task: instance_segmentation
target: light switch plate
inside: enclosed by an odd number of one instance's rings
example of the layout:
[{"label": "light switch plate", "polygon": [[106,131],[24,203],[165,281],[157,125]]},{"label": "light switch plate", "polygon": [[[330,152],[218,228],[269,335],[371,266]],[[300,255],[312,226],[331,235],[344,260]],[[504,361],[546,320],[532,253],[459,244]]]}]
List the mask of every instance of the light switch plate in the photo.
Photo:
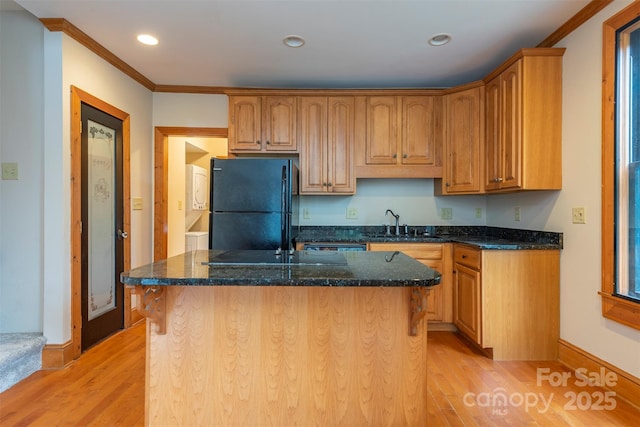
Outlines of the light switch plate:
[{"label": "light switch plate", "polygon": [[346,218],[349,219],[357,219],[358,217],[358,212],[357,208],[351,207],[352,208],[347,208],[346,214]]},{"label": "light switch plate", "polygon": [[143,199],[140,197],[134,197],[132,200],[132,209],[135,210],[142,210],[143,208]]},{"label": "light switch plate", "polygon": [[2,163],[1,167],[2,171],[2,180],[18,180],[18,163]]},{"label": "light switch plate", "polygon": [[572,209],[572,223],[577,224],[584,224],[586,223],[585,212],[585,208],[583,207],[575,207],[573,208]]}]

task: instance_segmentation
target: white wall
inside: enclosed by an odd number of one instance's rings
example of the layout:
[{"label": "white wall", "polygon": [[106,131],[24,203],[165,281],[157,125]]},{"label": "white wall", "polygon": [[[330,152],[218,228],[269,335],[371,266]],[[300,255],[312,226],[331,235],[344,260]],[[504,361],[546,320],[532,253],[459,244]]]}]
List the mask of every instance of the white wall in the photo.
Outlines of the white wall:
[{"label": "white wall", "polygon": [[42,24],[30,14],[14,11],[1,11],[0,19],[0,162],[18,163],[20,178],[16,181],[0,181],[0,332],[42,332],[43,284],[43,148],[43,52]]},{"label": "white wall", "polygon": [[[64,34],[46,30],[38,20],[26,12],[2,12],[2,70],[1,79],[2,161],[19,162],[20,180],[2,182],[0,287],[1,331],[43,332],[50,344],[63,344],[71,338],[70,226],[70,86],[74,85],[131,115],[131,194],[151,201],[152,157],[151,92],[129,78]],[[131,258],[133,266],[151,262],[152,204],[147,204],[144,210],[131,212]]]},{"label": "white wall", "polygon": [[[567,47],[563,62],[563,190],[557,193],[507,195],[489,198],[488,225],[513,226],[513,206],[523,206],[521,228],[542,229],[564,233],[564,248],[561,257],[561,338],[640,378],[640,331],[607,320],[601,316],[601,302],[598,292],[601,288],[601,132],[602,23],[631,2],[626,0],[617,0],[559,43],[557,47]],[[571,207],[585,207],[587,223],[583,225],[571,224]]]},{"label": "white wall", "polygon": [[[485,225],[486,196],[433,197],[434,180],[430,179],[358,179],[356,196],[302,196],[300,202],[300,225],[373,225],[394,224],[394,218],[385,215],[386,210],[390,209],[400,216],[400,224],[417,225]],[[440,208],[452,208],[452,219],[444,220],[439,217]],[[358,212],[358,219],[346,219],[347,208],[356,208]],[[475,207],[483,210],[480,218],[475,218]],[[303,212],[306,208],[309,214],[309,219],[303,218]]]},{"label": "white wall", "polygon": [[228,126],[228,97],[224,95],[190,94],[160,93],[153,93],[153,127],[165,127],[202,127],[225,128]]},{"label": "white wall", "polygon": [[[47,220],[45,227],[44,334],[51,343],[64,343],[71,338],[70,251],[70,188],[69,184],[70,168],[70,86],[75,86],[123,111],[130,113],[130,156],[131,196],[143,197],[143,210],[131,211],[130,239],[132,268],[152,261],[152,204],[144,202],[152,200],[152,157],[148,154],[153,152],[151,118],[152,96],[150,91],[119,71],[68,36],[43,29],[45,42],[45,71],[58,69],[61,60],[62,79],[48,80],[45,89],[45,146],[50,147],[45,168],[45,209]],[[61,58],[57,54],[61,47]]]}]

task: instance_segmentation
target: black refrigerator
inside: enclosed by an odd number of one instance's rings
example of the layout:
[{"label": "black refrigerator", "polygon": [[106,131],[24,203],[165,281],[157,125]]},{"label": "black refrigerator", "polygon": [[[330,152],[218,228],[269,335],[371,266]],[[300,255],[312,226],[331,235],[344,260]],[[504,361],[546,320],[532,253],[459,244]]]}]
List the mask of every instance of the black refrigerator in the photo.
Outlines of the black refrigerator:
[{"label": "black refrigerator", "polygon": [[209,244],[209,249],[230,250],[263,250],[274,249],[288,250],[293,249],[293,234],[298,226],[298,169],[291,159],[225,159],[211,158],[211,165]]}]

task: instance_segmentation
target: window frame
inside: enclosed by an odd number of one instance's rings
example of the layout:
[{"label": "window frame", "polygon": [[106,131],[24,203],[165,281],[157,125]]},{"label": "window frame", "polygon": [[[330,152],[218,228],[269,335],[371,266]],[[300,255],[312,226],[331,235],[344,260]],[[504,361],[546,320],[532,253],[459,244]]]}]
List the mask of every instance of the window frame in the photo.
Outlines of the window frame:
[{"label": "window frame", "polygon": [[602,316],[636,329],[640,329],[640,303],[616,294],[615,284],[616,272],[616,232],[615,228],[617,204],[616,197],[616,177],[617,171],[615,162],[616,148],[616,88],[617,31],[623,28],[640,16],[640,2],[634,2],[627,7],[603,23],[603,52],[602,115],[602,222],[601,226],[602,234],[602,282],[600,294],[602,301]]}]

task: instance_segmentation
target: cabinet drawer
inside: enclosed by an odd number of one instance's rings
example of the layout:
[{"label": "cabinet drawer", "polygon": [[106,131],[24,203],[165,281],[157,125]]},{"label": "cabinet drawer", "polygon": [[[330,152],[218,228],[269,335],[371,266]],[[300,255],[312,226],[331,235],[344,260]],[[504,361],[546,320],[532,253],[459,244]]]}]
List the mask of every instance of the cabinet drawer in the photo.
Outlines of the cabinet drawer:
[{"label": "cabinet drawer", "polygon": [[427,259],[438,260],[442,259],[442,244],[418,243],[369,243],[369,251],[399,251],[405,253],[406,255],[416,259]]},{"label": "cabinet drawer", "polygon": [[457,264],[461,264],[477,270],[481,270],[481,251],[469,248],[456,245],[454,249],[454,262]]}]

